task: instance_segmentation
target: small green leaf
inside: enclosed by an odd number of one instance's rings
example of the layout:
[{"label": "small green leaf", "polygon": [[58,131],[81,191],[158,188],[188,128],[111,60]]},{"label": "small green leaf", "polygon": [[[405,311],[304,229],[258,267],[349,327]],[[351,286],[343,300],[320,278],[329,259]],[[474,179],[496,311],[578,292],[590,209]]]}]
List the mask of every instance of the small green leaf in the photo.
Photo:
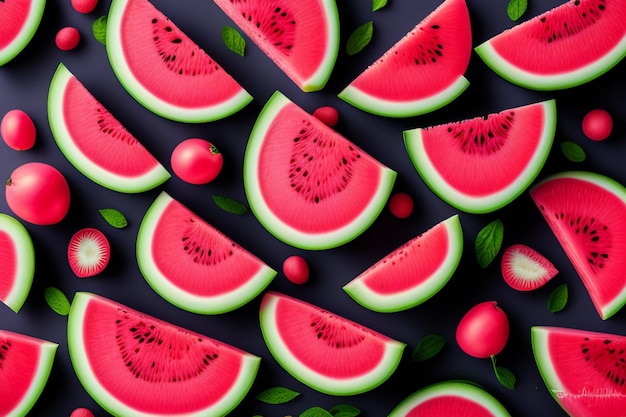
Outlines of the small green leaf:
[{"label": "small green leaf", "polygon": [[570,141],[565,141],[561,142],[561,151],[567,159],[573,162],[583,162],[586,158],[586,154],[583,148],[579,145],[574,142]]},{"label": "small green leaf", "polygon": [[230,213],[240,215],[246,214],[250,211],[247,206],[235,200],[228,197],[222,196],[213,195],[212,197],[214,202],[222,209]]},{"label": "small green leaf", "polygon": [[431,334],[424,337],[419,341],[417,346],[415,350],[412,355],[412,361],[423,361],[431,358],[438,354],[442,350],[446,343],[445,338],[440,335],[436,334]]},{"label": "small green leaf", "polygon": [[106,208],[98,210],[107,223],[112,226],[119,229],[126,227],[128,224],[126,217],[118,210],[113,208]]},{"label": "small green leaf", "polygon": [[274,387],[263,391],[256,396],[257,400],[270,404],[281,404],[289,402],[295,398],[300,395],[300,393],[285,387]]},{"label": "small green leaf", "polygon": [[509,0],[507,7],[507,14],[510,19],[514,21],[518,20],[522,15],[526,12],[528,4],[527,0]]},{"label": "small green leaf", "polygon": [[372,11],[374,12],[382,8],[387,5],[387,0],[372,0]]},{"label": "small green leaf", "polygon": [[324,409],[320,407],[315,406],[308,409],[302,412],[299,416],[300,417],[333,417],[331,413]]},{"label": "small green leaf", "polygon": [[335,406],[330,409],[330,414],[334,417],[355,417],[361,414],[361,410],[351,405],[347,404],[340,404]]},{"label": "small green leaf", "polygon": [[503,386],[511,390],[513,390],[515,386],[516,382],[516,378],[512,371],[504,367],[496,365],[496,359],[495,355],[491,355],[492,365],[497,379]]},{"label": "small green leaf", "polygon": [[354,55],[362,50],[366,46],[370,43],[373,33],[373,21],[368,22],[363,24],[356,29],[348,38],[346,46],[346,50],[348,55]]},{"label": "small green leaf", "polygon": [[93,22],[92,27],[92,31],[94,36],[96,40],[103,44],[106,44],[106,38],[107,16],[105,15],[98,18]]},{"label": "small green leaf", "polygon": [[567,284],[561,284],[555,288],[548,298],[548,308],[550,312],[555,313],[560,311],[564,309],[568,301],[568,289]]},{"label": "small green leaf", "polygon": [[230,26],[224,26],[222,29],[221,34],[225,45],[232,51],[236,53],[241,56],[244,56],[245,52],[246,42],[242,36],[237,30]]},{"label": "small green leaf", "polygon": [[500,219],[496,219],[480,230],[475,239],[475,251],[478,262],[482,268],[486,268],[495,258],[500,250],[504,233],[504,227],[502,222]]},{"label": "small green leaf", "polygon": [[68,316],[70,309],[70,303],[65,294],[58,289],[54,287],[47,287],[44,291],[44,296],[47,303],[52,310],[58,314],[64,316]]}]

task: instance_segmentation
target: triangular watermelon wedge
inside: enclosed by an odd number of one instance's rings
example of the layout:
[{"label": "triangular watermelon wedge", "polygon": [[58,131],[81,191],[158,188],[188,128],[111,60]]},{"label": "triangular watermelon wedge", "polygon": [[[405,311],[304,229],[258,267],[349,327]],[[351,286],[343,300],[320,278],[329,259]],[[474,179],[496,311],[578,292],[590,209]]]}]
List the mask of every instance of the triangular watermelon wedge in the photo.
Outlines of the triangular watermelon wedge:
[{"label": "triangular watermelon wedge", "polygon": [[35,268],[34,247],[30,235],[25,227],[16,219],[0,212],[0,300],[15,312],[19,311],[24,303],[31,289]]},{"label": "triangular watermelon wedge", "polygon": [[356,107],[370,113],[390,117],[410,117],[430,112],[442,107],[457,98],[468,87],[469,82],[464,76],[468,66],[472,50],[472,37],[469,13],[465,0],[445,0],[442,4],[419,23],[413,29],[366,69],[337,96]]},{"label": "triangular watermelon wedge", "polygon": [[6,64],[18,55],[31,41],[41,21],[46,4],[46,0],[25,0],[21,1],[4,1],[0,2],[0,66]]}]

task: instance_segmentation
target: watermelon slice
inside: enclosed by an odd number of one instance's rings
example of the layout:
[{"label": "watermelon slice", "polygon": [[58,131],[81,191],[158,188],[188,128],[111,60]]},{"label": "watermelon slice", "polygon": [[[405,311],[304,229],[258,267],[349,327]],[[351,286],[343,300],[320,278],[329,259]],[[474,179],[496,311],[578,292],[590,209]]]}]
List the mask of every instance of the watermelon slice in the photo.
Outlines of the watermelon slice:
[{"label": "watermelon slice", "polygon": [[17,56],[28,44],[32,39],[41,21],[45,7],[46,0],[22,0],[20,1],[4,1],[0,2],[0,66],[4,65]]},{"label": "watermelon slice", "polygon": [[531,329],[533,353],[540,373],[548,390],[557,403],[572,417],[594,417],[623,416],[626,409],[626,358],[624,354],[626,350],[626,337],[618,335],[566,328],[543,326],[536,326]]},{"label": "watermelon slice", "polygon": [[398,366],[405,344],[383,335],[344,318],[298,299],[280,293],[269,291],[263,298],[260,310],[260,321],[262,333],[268,348],[278,363],[294,377],[303,383],[320,392],[339,396],[354,395],[374,389],[388,379]]},{"label": "watermelon slice", "polygon": [[606,319],[612,316],[626,304],[626,227],[623,222],[626,217],[626,189],[619,183],[603,175],[578,171],[568,171],[548,177],[531,189],[530,195],[539,209],[581,278],[601,319]]},{"label": "watermelon slice", "polygon": [[451,278],[460,261],[463,248],[463,235],[458,215],[454,215],[407,242],[373,265],[342,288],[358,303],[371,310],[381,312],[395,312],[408,309],[422,303],[437,293]]},{"label": "watermelon slice", "polygon": [[407,117],[427,113],[442,107],[455,99],[468,87],[469,83],[464,76],[468,66],[472,50],[472,35],[469,14],[465,0],[446,0],[412,30],[365,70],[342,91],[337,96],[356,107],[374,114],[391,117]]},{"label": "watermelon slice", "polygon": [[417,391],[406,398],[390,413],[388,417],[510,417],[509,413],[501,403],[489,393],[480,387],[471,383],[459,381],[444,381],[427,386]]},{"label": "watermelon slice", "polygon": [[8,215],[0,213],[0,300],[15,312],[19,311],[24,303],[28,295],[32,285],[35,267],[34,248],[30,235],[25,227],[16,219]]},{"label": "watermelon slice", "polygon": [[138,417],[159,416],[224,416],[237,406],[249,390],[257,374],[260,358],[217,340],[201,335],[139,312],[116,302],[91,293],[77,292],[73,300],[68,320],[68,346],[73,367],[85,390],[106,410],[113,415]]},{"label": "watermelon slice", "polygon": [[0,329],[0,390],[2,394],[0,402],[0,415],[8,417],[26,416],[40,396],[48,380],[56,353],[58,345],[54,343],[29,336]]},{"label": "watermelon slice", "polygon": [[124,193],[136,193],[145,191],[156,187],[170,178],[170,174],[124,126],[107,110],[63,64],[59,64],[51,82],[48,99],[48,119],[55,140],[60,149],[70,162],[82,173],[95,182],[107,188]]},{"label": "watermelon slice", "polygon": [[554,90],[567,88],[583,84],[602,75],[622,60],[626,55],[626,3],[622,0],[570,0],[570,1],[503,32],[488,40],[475,48],[477,53],[489,67],[502,77],[515,84],[531,89],[540,90]]},{"label": "watermelon slice", "polygon": [[253,99],[243,87],[160,11],[147,0],[112,0],[107,20],[106,47],[110,63],[117,77],[126,90],[147,109],[163,117],[181,122],[198,123],[211,121],[223,118],[237,112]]},{"label": "watermelon slice", "polygon": [[279,92],[275,92],[262,110],[253,128],[244,156],[244,186],[252,212],[265,228],[281,240],[293,246],[308,249],[326,249],[341,245],[355,238],[370,226],[383,209],[389,196],[397,173],[382,164],[322,122],[306,112]]},{"label": "watermelon slice", "polygon": [[471,213],[486,213],[501,208],[519,196],[534,180],[545,163],[554,139],[556,122],[556,109],[554,99],[520,107],[508,109],[495,114],[426,128],[411,129],[404,132],[406,149],[417,171],[433,192],[452,206]]},{"label": "watermelon slice", "polygon": [[305,92],[317,91],[322,89],[328,81],[337,57],[339,42],[339,20],[335,0],[323,0],[303,1],[299,0],[283,1],[276,0],[263,2],[247,0],[241,1],[213,0],[262,51],[283,70],[285,74]]},{"label": "watermelon slice", "polygon": [[201,314],[218,314],[233,310],[245,304],[255,297],[273,280],[277,272],[216,229],[163,191],[148,209],[140,225],[136,244],[138,264],[143,275],[151,287],[166,300],[183,309]]}]

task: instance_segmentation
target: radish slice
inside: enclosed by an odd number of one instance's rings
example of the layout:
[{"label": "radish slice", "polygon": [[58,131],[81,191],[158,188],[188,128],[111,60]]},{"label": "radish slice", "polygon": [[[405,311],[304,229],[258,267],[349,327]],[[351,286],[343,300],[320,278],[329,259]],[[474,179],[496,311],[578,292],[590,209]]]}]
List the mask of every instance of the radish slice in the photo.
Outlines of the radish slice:
[{"label": "radish slice", "polygon": [[103,271],[109,262],[110,254],[110,245],[103,233],[96,229],[92,228],[85,228],[75,233],[71,239],[68,248],[68,261],[73,272],[80,278],[91,277]]},{"label": "radish slice", "polygon": [[533,249],[525,245],[519,244],[515,244],[510,246],[504,251],[501,264],[502,275],[506,283],[514,289],[521,291],[528,291],[536,289],[544,285],[556,275],[558,271],[550,261]]}]

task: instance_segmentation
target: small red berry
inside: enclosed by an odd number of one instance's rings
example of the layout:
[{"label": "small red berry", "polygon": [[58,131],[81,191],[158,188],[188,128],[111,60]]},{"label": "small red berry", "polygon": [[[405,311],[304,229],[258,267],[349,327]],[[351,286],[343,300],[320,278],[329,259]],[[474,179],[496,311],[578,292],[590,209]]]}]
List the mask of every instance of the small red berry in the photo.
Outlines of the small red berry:
[{"label": "small red berry", "polygon": [[596,109],[590,111],[583,117],[582,127],[583,133],[590,139],[596,141],[601,141],[609,137],[611,133],[613,125],[612,117],[606,110],[600,109]]},{"label": "small red berry", "polygon": [[71,4],[72,6],[77,12],[87,14],[85,13],[89,13],[94,10],[98,3],[98,0],[71,0]]},{"label": "small red berry", "polygon": [[89,409],[85,408],[77,408],[71,413],[70,417],[94,417],[94,415]]},{"label": "small red berry", "polygon": [[78,44],[80,40],[80,33],[76,28],[72,27],[63,27],[57,34],[55,40],[56,45],[60,50],[66,51],[74,49]]},{"label": "small red berry", "polygon": [[414,205],[412,197],[406,193],[400,192],[395,194],[390,198],[389,205],[390,210],[393,215],[399,218],[405,218],[411,215]]},{"label": "small red berry", "polygon": [[313,116],[328,126],[331,127],[335,126],[338,122],[339,116],[337,109],[331,106],[325,106],[317,108],[313,113]]},{"label": "small red berry", "polygon": [[28,114],[19,109],[14,109],[7,112],[0,123],[0,134],[7,145],[14,150],[28,150],[34,146],[36,139],[36,129],[32,120]]},{"label": "small red berry", "polygon": [[294,255],[289,257],[284,261],[283,266],[283,272],[288,280],[295,284],[303,284],[308,280],[309,276],[309,268],[307,263],[305,259],[300,256]]}]

